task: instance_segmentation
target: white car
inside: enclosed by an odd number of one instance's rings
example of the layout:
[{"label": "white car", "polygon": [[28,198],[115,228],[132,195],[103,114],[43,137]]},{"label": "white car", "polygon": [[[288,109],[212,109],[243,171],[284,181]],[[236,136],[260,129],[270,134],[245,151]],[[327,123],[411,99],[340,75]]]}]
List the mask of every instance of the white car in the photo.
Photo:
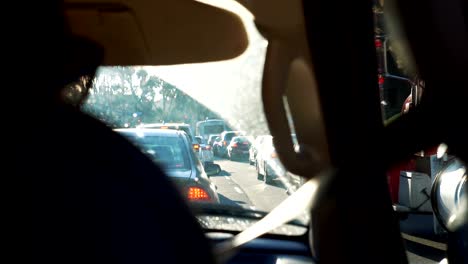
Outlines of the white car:
[{"label": "white car", "polygon": [[214,156],[212,147],[204,142],[203,143],[203,138],[200,136],[196,136],[195,138],[197,142],[199,145],[198,153],[200,161],[204,164],[207,163],[213,163],[214,161]]},{"label": "white car", "polygon": [[[257,137],[258,141],[256,147],[255,164],[259,181],[262,180],[266,183],[276,179],[279,179],[285,186],[288,192],[288,193],[292,193],[298,188],[305,182],[304,178],[287,171],[279,159],[276,152],[275,148],[273,144],[273,137],[269,135]],[[292,134],[293,141],[297,150],[298,150],[297,140],[294,134]]]},{"label": "white car", "polygon": [[256,158],[258,151],[258,150],[261,146],[262,142],[265,137],[270,137],[266,135],[259,135],[253,140],[249,149],[249,164],[252,165],[256,165]]},{"label": "white car", "polygon": [[275,148],[273,144],[273,136],[265,136],[261,142],[261,143],[257,148],[256,162],[255,162],[258,175],[258,179],[265,181],[263,182],[268,182],[274,179],[278,178],[278,176],[283,176],[287,173],[284,167],[281,163],[277,155]]}]

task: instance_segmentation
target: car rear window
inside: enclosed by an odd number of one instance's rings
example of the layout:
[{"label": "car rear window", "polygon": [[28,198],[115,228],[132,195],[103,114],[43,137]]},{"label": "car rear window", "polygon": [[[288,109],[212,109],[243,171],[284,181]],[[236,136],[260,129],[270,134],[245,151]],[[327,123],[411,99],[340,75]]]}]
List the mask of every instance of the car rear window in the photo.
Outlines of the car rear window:
[{"label": "car rear window", "polygon": [[236,141],[234,142],[243,143],[249,143],[249,140],[247,138],[243,137],[237,137],[233,139]]},{"label": "car rear window", "polygon": [[229,142],[233,139],[232,138],[236,136],[238,134],[236,133],[227,133],[225,136],[225,140]]},{"label": "car rear window", "polygon": [[156,163],[161,166],[166,170],[190,170],[190,164],[188,155],[188,151],[182,139],[178,137],[156,136],[151,135],[149,136],[140,137],[136,135],[127,136],[129,140],[136,144],[142,151],[146,154]]}]

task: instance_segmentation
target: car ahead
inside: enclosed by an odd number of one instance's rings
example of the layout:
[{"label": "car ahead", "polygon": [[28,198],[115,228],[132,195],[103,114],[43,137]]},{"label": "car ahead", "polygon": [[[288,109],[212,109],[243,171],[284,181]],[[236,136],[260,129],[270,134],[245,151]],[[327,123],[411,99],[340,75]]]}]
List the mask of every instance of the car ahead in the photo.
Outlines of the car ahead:
[{"label": "car ahead", "polygon": [[[273,137],[269,135],[259,138],[257,137],[259,141],[256,147],[257,151],[255,162],[258,178],[266,182],[276,179],[280,180],[287,190],[288,193],[292,193],[305,183],[305,179],[300,176],[287,171],[279,159],[276,152],[275,148],[273,144]],[[297,139],[295,134],[291,134],[294,145],[296,152],[300,152],[300,148],[297,143]]]},{"label": "car ahead", "polygon": [[239,131],[225,131],[221,133],[220,137],[220,141],[217,141],[214,146],[215,150],[214,151],[218,156],[223,157],[227,157],[228,153],[227,148],[231,141],[233,137],[239,136],[243,134],[243,132]]},{"label": "car ahead", "polygon": [[273,136],[265,136],[261,142],[261,144],[257,146],[256,164],[256,168],[258,176],[258,179],[262,179],[264,182],[268,182],[274,179],[278,178],[278,176],[286,174],[286,172],[277,155],[275,148],[273,144]]},{"label": "car ahead", "polygon": [[195,136],[195,138],[199,145],[198,155],[200,160],[204,166],[207,166],[207,164],[213,164],[214,160],[214,156],[212,148],[210,145],[203,143],[204,141],[202,137],[200,136]]},{"label": "car ahead", "polygon": [[261,146],[263,139],[267,136],[265,135],[259,135],[261,136],[257,136],[251,143],[251,145],[249,149],[249,161],[250,165],[255,165],[256,163],[256,156],[258,152],[258,148]]},{"label": "car ahead", "polygon": [[145,128],[128,128],[124,129],[115,129],[115,131],[128,139],[138,147],[166,172],[169,177],[174,181],[179,188],[184,198],[192,202],[202,202],[219,203],[219,199],[216,188],[207,175],[196,154],[191,149],[191,145],[185,132],[180,130]]},{"label": "car ahead", "polygon": [[195,137],[189,124],[183,123],[150,123],[148,124],[143,124],[138,127],[143,128],[164,129],[169,129],[180,130],[184,131],[187,135],[192,145],[193,149],[196,153],[198,153],[200,146]]},{"label": "car ahead", "polygon": [[209,145],[210,145],[212,148],[215,142],[217,138],[218,139],[220,135],[218,134],[213,134],[209,136],[207,143]]},{"label": "car ahead", "polygon": [[249,153],[250,143],[248,138],[244,136],[235,136],[237,137],[233,137],[229,144],[227,148],[227,153],[230,160],[240,159],[244,159],[248,157]]},{"label": "car ahead", "polygon": [[219,148],[220,149],[222,144],[222,140],[221,137],[218,137],[214,140],[212,148],[213,150],[214,155],[219,157],[221,156],[219,152]]}]

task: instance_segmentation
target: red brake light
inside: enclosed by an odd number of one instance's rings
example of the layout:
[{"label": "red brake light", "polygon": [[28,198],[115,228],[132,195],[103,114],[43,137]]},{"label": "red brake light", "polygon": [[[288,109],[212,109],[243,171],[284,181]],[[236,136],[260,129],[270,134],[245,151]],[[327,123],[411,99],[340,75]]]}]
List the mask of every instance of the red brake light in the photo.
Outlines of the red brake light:
[{"label": "red brake light", "polygon": [[380,39],[376,39],[375,42],[376,49],[377,48],[381,48],[382,46],[382,41]]},{"label": "red brake light", "polygon": [[379,85],[383,85],[385,80],[383,76],[381,75],[379,75],[378,78],[378,83]]},{"label": "red brake light", "polygon": [[206,150],[210,150],[211,148],[211,146],[210,145],[206,145],[205,148]]},{"label": "red brake light", "polygon": [[239,146],[238,145],[237,143],[233,143],[231,146],[235,148]]},{"label": "red brake light", "polygon": [[277,153],[276,152],[272,152],[271,154],[271,158],[277,158]]},{"label": "red brake light", "polygon": [[188,194],[188,198],[189,200],[204,201],[209,201],[210,199],[210,197],[206,191],[201,188],[197,187],[189,187]]},{"label": "red brake light", "polygon": [[170,127],[166,126],[161,126],[160,129],[168,129]]},{"label": "red brake light", "polygon": [[223,141],[223,145],[226,146],[227,144],[227,142],[225,141]]}]

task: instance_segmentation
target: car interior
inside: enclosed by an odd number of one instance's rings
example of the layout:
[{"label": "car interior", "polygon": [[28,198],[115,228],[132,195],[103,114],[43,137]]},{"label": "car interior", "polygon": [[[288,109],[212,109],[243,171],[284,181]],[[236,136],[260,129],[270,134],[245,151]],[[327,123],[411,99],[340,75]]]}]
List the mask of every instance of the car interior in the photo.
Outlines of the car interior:
[{"label": "car interior", "polygon": [[[37,5],[35,16],[23,16],[31,23],[23,29],[25,37],[34,32],[41,34],[23,55],[36,63],[29,79],[38,81],[35,85],[21,83],[21,94],[28,93],[22,104],[30,120],[15,120],[13,124],[17,129],[14,136],[20,143],[15,148],[15,175],[29,183],[24,198],[28,206],[28,228],[21,228],[21,248],[26,248],[31,262],[64,263],[410,263],[468,263],[468,214],[466,209],[457,215],[457,224],[447,232],[446,247],[441,256],[433,257],[422,248],[418,252],[434,262],[425,262],[407,255],[411,242],[401,233],[398,214],[393,210],[386,173],[389,168],[420,150],[444,143],[463,163],[468,161],[467,115],[468,81],[464,71],[468,69],[468,2],[464,0],[363,1],[287,0],[66,0]],[[241,17],[234,12],[222,7],[218,2],[233,2],[251,15],[256,29],[267,42],[259,100],[277,155],[286,169],[307,179],[305,184],[269,212],[262,214],[252,210],[243,210],[227,216],[225,210],[204,211],[188,205],[162,170],[132,144],[105,124],[79,109],[100,66],[165,66],[233,60],[248,50],[251,39]],[[426,83],[421,103],[410,112],[384,125],[378,83],[373,9],[377,3],[384,7],[389,30],[401,38],[408,57]],[[63,88],[79,81],[84,83],[75,103],[64,102]],[[227,230],[213,225],[209,221],[235,223],[236,228]],[[161,160],[169,159],[172,154],[169,147],[158,150]],[[24,155],[27,149],[43,150],[44,155]],[[305,211],[309,221],[301,224],[297,220]],[[295,134],[299,148],[295,148],[291,134]],[[32,138],[29,129],[40,127]],[[246,89],[241,97],[254,96]]]}]

